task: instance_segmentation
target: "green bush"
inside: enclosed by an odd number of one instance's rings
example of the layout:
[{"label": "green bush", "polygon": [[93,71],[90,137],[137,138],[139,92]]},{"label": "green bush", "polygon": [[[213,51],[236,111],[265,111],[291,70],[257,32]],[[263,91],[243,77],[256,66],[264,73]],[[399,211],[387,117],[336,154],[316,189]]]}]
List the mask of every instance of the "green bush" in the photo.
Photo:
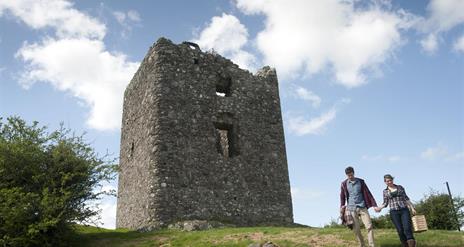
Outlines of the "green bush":
[{"label": "green bush", "polygon": [[373,227],[376,229],[378,229],[383,228],[381,229],[395,228],[395,227],[392,222],[389,214],[388,214],[377,217],[373,217],[372,220]]},{"label": "green bush", "polygon": [[90,218],[99,215],[97,209],[88,203],[98,199],[107,192],[97,192],[96,188],[104,181],[108,181],[114,178],[115,172],[115,166],[110,164],[106,156],[100,158],[89,145],[85,143],[82,136],[76,136],[67,129],[62,127],[58,130],[48,133],[45,127],[39,127],[37,121],[30,125],[16,117],[10,117],[5,123],[0,117],[0,246],[65,246],[67,237],[75,223],[90,223]]},{"label": "green bush", "polygon": [[416,208],[418,214],[422,214],[426,216],[427,224],[429,229],[456,230],[464,225],[464,214],[463,210],[464,206],[464,199],[461,197],[454,197],[453,199],[454,209],[448,195],[438,192],[432,191],[425,195],[423,199],[417,203]]},{"label": "green bush", "polygon": [[332,218],[329,223],[325,224],[324,227],[325,228],[344,228],[347,227],[342,224],[338,222],[338,219],[334,219]]}]

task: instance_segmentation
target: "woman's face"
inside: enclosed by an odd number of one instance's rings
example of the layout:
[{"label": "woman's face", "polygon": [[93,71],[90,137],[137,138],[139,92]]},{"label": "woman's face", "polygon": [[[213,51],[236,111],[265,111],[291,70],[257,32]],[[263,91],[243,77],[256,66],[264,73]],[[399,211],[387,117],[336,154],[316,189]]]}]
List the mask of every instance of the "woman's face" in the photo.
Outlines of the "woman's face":
[{"label": "woman's face", "polygon": [[392,186],[393,184],[393,179],[386,178],[385,180],[384,180],[386,185],[388,186]]}]

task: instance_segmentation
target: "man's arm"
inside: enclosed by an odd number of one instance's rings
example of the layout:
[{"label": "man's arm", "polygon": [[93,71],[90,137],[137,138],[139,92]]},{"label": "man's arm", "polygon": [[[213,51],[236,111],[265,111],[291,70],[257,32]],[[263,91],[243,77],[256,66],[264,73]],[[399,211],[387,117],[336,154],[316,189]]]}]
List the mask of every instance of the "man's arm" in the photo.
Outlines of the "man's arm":
[{"label": "man's arm", "polygon": [[369,202],[370,206],[375,207],[377,207],[377,204],[375,199],[369,189],[366,183],[365,182],[364,180],[363,182],[364,188],[368,198],[366,199],[370,201]]},{"label": "man's arm", "polygon": [[340,198],[340,208],[344,208],[346,200],[346,196],[345,193],[346,195],[344,188],[343,183],[343,181],[341,185]]}]

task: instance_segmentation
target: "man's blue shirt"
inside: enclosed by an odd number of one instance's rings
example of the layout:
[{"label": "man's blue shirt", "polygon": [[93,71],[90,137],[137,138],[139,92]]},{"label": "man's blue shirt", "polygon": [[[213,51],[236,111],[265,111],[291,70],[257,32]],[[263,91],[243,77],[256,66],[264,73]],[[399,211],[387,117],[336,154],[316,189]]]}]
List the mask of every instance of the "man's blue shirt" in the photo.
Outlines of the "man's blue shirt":
[{"label": "man's blue shirt", "polygon": [[348,209],[353,210],[357,208],[366,208],[365,203],[361,189],[361,181],[358,179],[356,177],[354,181],[348,180],[347,184],[347,188],[349,196],[348,201]]}]

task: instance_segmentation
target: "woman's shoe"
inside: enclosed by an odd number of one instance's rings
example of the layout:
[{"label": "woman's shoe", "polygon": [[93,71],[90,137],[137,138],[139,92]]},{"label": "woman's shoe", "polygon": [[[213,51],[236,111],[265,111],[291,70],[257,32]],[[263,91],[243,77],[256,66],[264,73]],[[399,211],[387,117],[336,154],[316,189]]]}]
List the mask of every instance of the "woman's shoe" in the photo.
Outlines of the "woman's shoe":
[{"label": "woman's shoe", "polygon": [[409,247],[409,243],[408,245],[407,241],[403,241],[402,243],[401,241],[402,247]]}]

